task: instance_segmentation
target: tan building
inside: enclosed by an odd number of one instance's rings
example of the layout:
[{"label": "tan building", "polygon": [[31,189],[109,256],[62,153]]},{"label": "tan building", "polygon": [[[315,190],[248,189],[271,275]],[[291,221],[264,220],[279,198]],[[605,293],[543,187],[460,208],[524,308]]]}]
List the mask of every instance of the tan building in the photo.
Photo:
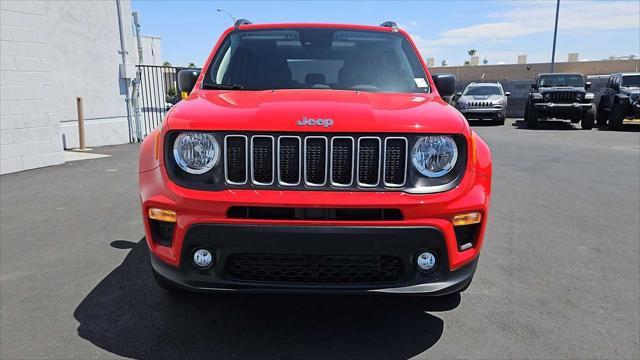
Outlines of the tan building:
[{"label": "tan building", "polygon": [[[430,73],[450,73],[456,75],[457,79],[463,81],[476,81],[482,79],[487,80],[521,80],[532,79],[539,73],[549,72],[550,68],[550,63],[536,63],[534,64],[511,64],[497,65],[434,67],[430,69]],[[581,73],[585,75],[606,75],[618,72],[636,72],[640,71],[640,59],[629,60],[569,62],[565,62],[555,63],[554,72],[572,72]]]},{"label": "tan building", "polygon": [[576,53],[568,53],[568,62],[578,62],[579,60],[579,53],[575,52]]}]

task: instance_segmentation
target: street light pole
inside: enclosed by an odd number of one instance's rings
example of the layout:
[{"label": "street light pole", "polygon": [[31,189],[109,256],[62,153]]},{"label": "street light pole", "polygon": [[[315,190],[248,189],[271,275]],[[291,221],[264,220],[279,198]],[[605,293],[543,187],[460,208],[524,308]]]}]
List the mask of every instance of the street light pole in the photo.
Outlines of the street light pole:
[{"label": "street light pole", "polygon": [[556,48],[556,41],[558,25],[559,9],[560,4],[560,0],[557,0],[556,8],[555,23],[553,39],[552,57],[551,59],[550,72],[553,73],[554,71],[555,54]]},{"label": "street light pole", "polygon": [[235,25],[236,19],[232,14],[225,10],[221,8],[217,8],[218,13],[219,12],[222,12],[228,15],[232,20]]}]

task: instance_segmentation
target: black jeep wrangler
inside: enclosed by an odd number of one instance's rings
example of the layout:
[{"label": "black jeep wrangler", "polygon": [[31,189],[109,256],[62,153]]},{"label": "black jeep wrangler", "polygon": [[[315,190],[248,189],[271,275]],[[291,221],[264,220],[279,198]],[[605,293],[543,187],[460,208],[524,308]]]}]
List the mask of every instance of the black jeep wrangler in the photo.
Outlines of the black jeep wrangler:
[{"label": "black jeep wrangler", "polygon": [[595,117],[594,105],[591,103],[594,97],[594,93],[587,93],[585,90],[591,86],[591,82],[586,82],[582,74],[572,73],[544,73],[537,76],[535,81],[532,85],[525,108],[525,119],[528,128],[536,128],[540,119],[566,119],[574,123],[580,122],[583,129],[589,130],[593,128]]},{"label": "black jeep wrangler", "polygon": [[605,92],[601,95],[597,110],[597,120],[599,127],[604,127],[608,123],[611,129],[618,130],[622,127],[623,122],[625,118],[640,118],[640,73],[618,73],[610,75]]}]

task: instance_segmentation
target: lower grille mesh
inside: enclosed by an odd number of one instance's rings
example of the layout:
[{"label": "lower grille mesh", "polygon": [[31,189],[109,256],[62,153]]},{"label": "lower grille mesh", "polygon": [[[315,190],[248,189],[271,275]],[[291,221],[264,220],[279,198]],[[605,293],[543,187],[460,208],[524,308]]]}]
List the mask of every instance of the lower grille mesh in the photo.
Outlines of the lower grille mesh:
[{"label": "lower grille mesh", "polygon": [[400,281],[404,275],[404,269],[402,261],[399,257],[391,256],[359,255],[300,255],[278,254],[233,254],[226,259],[225,275],[233,280],[241,281],[286,283],[323,284],[356,284],[391,283]]}]

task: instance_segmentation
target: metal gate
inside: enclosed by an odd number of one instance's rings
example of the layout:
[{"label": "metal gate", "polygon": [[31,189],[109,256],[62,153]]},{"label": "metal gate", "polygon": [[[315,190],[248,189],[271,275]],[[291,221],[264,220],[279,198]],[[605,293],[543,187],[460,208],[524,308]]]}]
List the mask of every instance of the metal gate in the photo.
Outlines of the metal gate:
[{"label": "metal gate", "polygon": [[177,85],[177,74],[181,70],[185,67],[158,66],[152,65],[137,65],[140,75],[139,99],[138,103],[140,118],[140,128],[137,129],[136,121],[131,121],[129,127],[130,141],[135,142],[139,140],[136,135],[139,129],[142,139],[150,133],[159,125],[161,124],[167,111],[182,98]]}]

